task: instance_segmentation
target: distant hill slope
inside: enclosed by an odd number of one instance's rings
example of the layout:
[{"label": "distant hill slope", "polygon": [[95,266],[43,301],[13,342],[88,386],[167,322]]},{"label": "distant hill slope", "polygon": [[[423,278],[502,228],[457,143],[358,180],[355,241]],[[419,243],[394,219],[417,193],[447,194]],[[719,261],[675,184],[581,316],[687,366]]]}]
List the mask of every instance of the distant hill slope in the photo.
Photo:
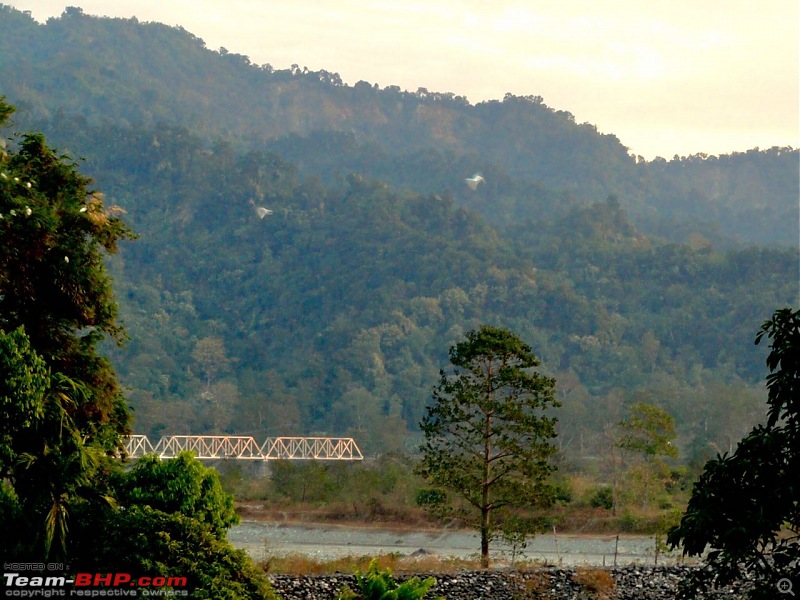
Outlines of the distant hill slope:
[{"label": "distant hill slope", "polygon": [[[703,160],[699,157],[667,162],[638,163],[613,135],[602,135],[590,124],[577,124],[571,114],[547,107],[539,96],[515,97],[472,105],[454,94],[429,91],[404,92],[393,85],[382,90],[365,82],[346,87],[335,73],[294,68],[281,71],[251,63],[246,56],[207,49],[202,40],[182,29],[128,19],[95,18],[69,7],[61,17],[42,24],[9,7],[0,7],[0,92],[18,107],[17,123],[45,127],[55,119],[82,115],[89,122],[152,127],[162,123],[183,126],[208,141],[222,138],[240,149],[279,148],[304,168],[323,177],[357,171],[421,193],[453,191],[457,202],[466,203],[497,223],[506,224],[537,217],[556,200],[584,204],[616,195],[642,228],[681,241],[695,232],[720,243],[729,237],[746,242],[796,244],[798,168],[798,151],[781,149]],[[489,174],[490,187],[475,195],[463,194],[462,178],[480,170]]]},{"label": "distant hill slope", "polygon": [[[80,164],[113,203],[123,206],[139,239],[124,246],[111,265],[131,341],[125,349],[109,348],[137,413],[137,427],[156,436],[162,431],[305,433],[320,431],[355,434],[369,451],[396,447],[419,421],[439,369],[446,363],[448,347],[482,322],[510,327],[532,344],[546,371],[558,377],[566,402],[560,418],[575,444],[588,453],[621,406],[633,398],[651,398],[674,413],[688,446],[700,450],[709,439],[721,444],[716,423],[735,437],[748,422],[754,385],[762,378],[764,351],[751,345],[754,332],[774,307],[797,301],[797,249],[744,248],[720,253],[702,242],[691,246],[666,243],[639,231],[616,199],[585,205],[564,203],[560,215],[501,228],[455,202],[453,194],[418,194],[352,173],[328,186],[274,154],[236,151],[230,144],[206,145],[202,139],[179,127],[135,128],[106,124],[92,125],[77,118],[56,120],[52,143],[86,159]],[[255,210],[260,205],[274,211],[262,219]],[[745,398],[732,409],[731,398]]]},{"label": "distant hill slope", "polygon": [[[616,137],[599,135],[590,125],[577,125],[571,115],[548,108],[538,99],[514,99],[510,102],[489,102],[474,106],[452,95],[428,92],[406,93],[392,87],[381,91],[364,82],[345,87],[333,72],[277,71],[253,64],[244,56],[207,50],[203,41],[185,30],[133,20],[90,17],[74,7],[43,25],[7,7],[0,14],[0,74],[6,96],[33,118],[52,116],[57,111],[83,115],[96,122],[107,119],[150,127],[161,121],[181,125],[211,137],[222,136],[247,146],[293,132],[305,134],[322,128],[354,132],[385,147],[403,150],[423,147],[470,148],[513,171],[530,175],[559,187],[581,187],[588,181],[601,184],[621,166],[633,163]],[[603,162],[586,160],[592,153],[604,156]],[[610,160],[615,169],[602,168]]]}]

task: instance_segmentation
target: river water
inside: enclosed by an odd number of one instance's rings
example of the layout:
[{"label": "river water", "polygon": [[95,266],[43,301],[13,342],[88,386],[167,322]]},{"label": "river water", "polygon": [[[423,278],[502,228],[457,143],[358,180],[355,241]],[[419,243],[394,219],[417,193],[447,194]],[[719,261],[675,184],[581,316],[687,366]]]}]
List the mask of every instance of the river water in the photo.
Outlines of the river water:
[{"label": "river water", "polygon": [[[228,538],[234,546],[245,550],[257,561],[276,555],[300,554],[322,560],[346,556],[371,556],[388,553],[404,555],[431,553],[442,557],[475,558],[479,555],[480,541],[477,532],[456,530],[397,532],[379,529],[324,525],[301,525],[255,521],[245,521],[229,530]],[[655,561],[655,539],[651,536],[618,536],[584,535],[538,534],[516,558],[569,566],[580,565],[613,566],[616,558],[616,565],[636,563],[652,565]],[[494,541],[491,550],[493,560],[510,560],[511,548]],[[676,557],[661,553],[658,558],[658,565],[675,563]]]}]

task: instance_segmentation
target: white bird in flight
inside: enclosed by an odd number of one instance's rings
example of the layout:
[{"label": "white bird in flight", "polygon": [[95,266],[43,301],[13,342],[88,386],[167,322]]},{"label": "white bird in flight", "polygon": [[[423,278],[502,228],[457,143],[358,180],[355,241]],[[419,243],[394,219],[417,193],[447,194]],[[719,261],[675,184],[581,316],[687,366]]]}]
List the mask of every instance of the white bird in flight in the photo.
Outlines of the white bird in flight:
[{"label": "white bird in flight", "polygon": [[471,177],[465,179],[465,183],[469,186],[471,190],[475,191],[480,183],[485,183],[485,179],[483,177],[480,173],[476,173]]},{"label": "white bird in flight", "polygon": [[273,211],[264,207],[257,207],[252,199],[250,198],[249,203],[255,210],[258,217],[262,219],[266,216],[273,214]]}]

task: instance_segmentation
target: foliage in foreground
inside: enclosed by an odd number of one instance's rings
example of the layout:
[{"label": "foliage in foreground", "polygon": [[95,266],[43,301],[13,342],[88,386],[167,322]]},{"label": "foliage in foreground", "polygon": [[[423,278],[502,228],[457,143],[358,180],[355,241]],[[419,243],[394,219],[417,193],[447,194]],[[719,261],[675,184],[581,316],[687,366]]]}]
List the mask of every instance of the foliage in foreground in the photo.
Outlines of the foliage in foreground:
[{"label": "foliage in foreground", "polygon": [[274,597],[264,573],[257,568],[242,550],[235,550],[226,539],[227,528],[239,521],[233,509],[233,498],[222,490],[217,472],[192,457],[191,453],[185,452],[173,459],[162,460],[155,456],[141,458],[129,471],[114,473],[111,479],[112,492],[118,503],[117,508],[95,514],[96,524],[104,532],[101,539],[83,538],[74,555],[83,568],[103,572],[112,570],[166,577],[187,577],[186,588],[194,599],[230,598],[241,599]]},{"label": "foliage in foreground", "polygon": [[191,452],[182,452],[177,458],[162,461],[157,455],[150,455],[139,459],[131,470],[118,479],[115,496],[122,505],[146,505],[165,513],[172,514],[178,513],[196,520],[209,527],[215,536],[222,538],[229,527],[238,524],[239,519],[234,510],[233,497],[223,491],[217,472],[193,458]]},{"label": "foliage in foreground", "polygon": [[186,577],[186,586],[175,589],[188,589],[191,598],[214,600],[218,598],[227,598],[240,600],[275,597],[263,572],[256,567],[243,550],[235,550],[224,537],[217,537],[210,527],[191,517],[178,513],[167,513],[147,505],[134,505],[123,510],[110,513],[97,525],[104,534],[88,543],[79,559],[82,568],[102,572],[123,572],[168,577]]},{"label": "foliage in foreground", "polygon": [[[68,556],[71,530],[82,513],[109,502],[103,476],[110,467],[109,457],[121,449],[121,436],[129,432],[129,416],[116,376],[107,360],[98,353],[97,346],[106,335],[121,343],[125,334],[116,321],[117,310],[110,279],[103,261],[107,255],[116,251],[117,243],[132,236],[114,207],[105,207],[102,195],[90,188],[91,181],[79,173],[73,163],[49,148],[41,134],[26,134],[16,141],[15,149],[7,152],[4,138],[0,147],[0,432],[0,470],[3,535],[0,550],[20,561],[62,560]],[[0,127],[15,110],[0,98]]]},{"label": "foliage in foreground", "polygon": [[[116,322],[117,305],[103,259],[116,250],[117,242],[132,236],[115,207],[105,208],[102,197],[65,157],[56,155],[40,134],[27,134],[10,153],[0,144],[0,531],[0,556],[10,561],[35,563],[68,562],[74,569],[129,573],[135,576],[172,576],[186,579],[186,589],[193,598],[272,598],[269,583],[242,552],[234,550],[225,539],[226,528],[236,521],[231,498],[222,491],[217,475],[187,455],[162,463],[156,458],[145,459],[130,472],[122,471],[122,437],[130,432],[130,416],[114,371],[97,349],[106,335],[121,343],[126,334]],[[0,126],[14,110],[0,98]]]},{"label": "foliage in foreground", "polygon": [[337,600],[421,600],[426,597],[430,589],[437,582],[432,576],[423,580],[417,577],[413,577],[402,583],[396,582],[390,569],[381,570],[376,561],[372,560],[365,574],[356,573],[356,582],[357,592],[345,586],[337,596]]},{"label": "foliage in foreground", "polygon": [[767,423],[754,428],[750,434],[740,442],[732,455],[720,455],[706,464],[704,472],[695,486],[686,512],[679,525],[671,530],[668,540],[672,547],[682,546],[686,555],[701,555],[709,545],[708,568],[698,573],[690,583],[692,589],[704,589],[713,584],[724,584],[737,578],[746,570],[756,577],[757,585],[753,592],[753,598],[775,598],[777,582],[800,571],[800,310],[785,308],[775,312],[771,320],[764,323],[756,338],[758,344],[766,335],[771,341],[767,363],[770,373],[766,379],[768,394]]}]

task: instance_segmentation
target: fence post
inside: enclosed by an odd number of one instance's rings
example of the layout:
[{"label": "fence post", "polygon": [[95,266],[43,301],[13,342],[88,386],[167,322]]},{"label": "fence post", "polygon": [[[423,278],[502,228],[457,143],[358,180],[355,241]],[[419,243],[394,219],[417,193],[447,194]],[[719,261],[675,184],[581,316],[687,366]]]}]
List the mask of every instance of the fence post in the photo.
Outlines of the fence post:
[{"label": "fence post", "polygon": [[557,537],[556,532],[556,527],[557,526],[553,525],[553,534],[555,542],[556,550],[556,554],[557,554],[559,566],[560,566],[562,562],[562,558],[560,554]]}]

